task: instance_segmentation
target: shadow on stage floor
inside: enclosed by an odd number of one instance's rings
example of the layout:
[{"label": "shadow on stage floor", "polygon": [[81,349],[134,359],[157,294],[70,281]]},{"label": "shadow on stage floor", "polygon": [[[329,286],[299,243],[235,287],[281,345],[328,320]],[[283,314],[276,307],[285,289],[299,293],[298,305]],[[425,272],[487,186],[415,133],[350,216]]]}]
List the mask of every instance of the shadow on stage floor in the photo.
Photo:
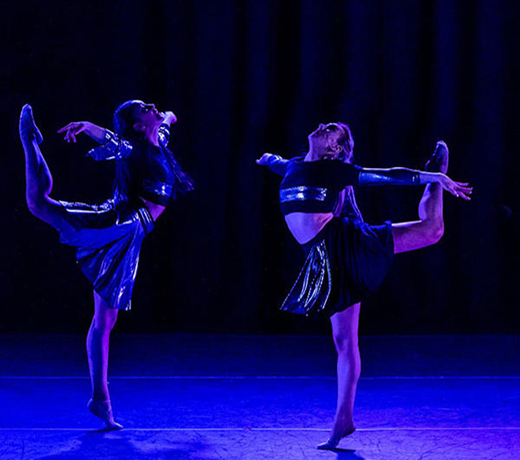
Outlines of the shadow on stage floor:
[{"label": "shadow on stage floor", "polygon": [[357,431],[333,452],[317,451],[315,446],[326,439],[334,414],[336,393],[335,353],[329,338],[313,336],[231,336],[174,334],[150,336],[115,335],[111,352],[110,388],[116,419],[126,427],[122,432],[99,432],[96,420],[86,410],[90,386],[82,336],[0,335],[0,459],[327,459],[454,459],[517,459],[520,448],[520,336],[464,336],[364,337],[361,341],[363,368],[356,405]]}]

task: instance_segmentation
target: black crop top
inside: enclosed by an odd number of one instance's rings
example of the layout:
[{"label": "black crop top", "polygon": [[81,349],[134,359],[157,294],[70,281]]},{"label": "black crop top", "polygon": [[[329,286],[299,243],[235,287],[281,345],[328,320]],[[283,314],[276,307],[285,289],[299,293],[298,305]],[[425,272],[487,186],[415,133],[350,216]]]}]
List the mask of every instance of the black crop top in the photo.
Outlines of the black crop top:
[{"label": "black crop top", "polygon": [[97,160],[121,160],[116,162],[116,176],[114,184],[114,197],[116,201],[127,201],[134,202],[139,196],[153,203],[166,206],[173,191],[178,182],[180,168],[175,160],[171,151],[167,148],[170,132],[167,124],[161,124],[158,130],[159,147],[145,141],[138,141],[130,143],[106,129],[106,141],[104,145],[90,151],[88,155]]},{"label": "black crop top", "polygon": [[361,168],[352,164],[348,164],[337,160],[323,160],[307,162],[301,157],[285,160],[277,156],[272,156],[268,165],[273,172],[285,176],[281,182],[279,195],[282,213],[286,215],[294,212],[315,213],[322,213],[333,212],[339,193],[346,187],[350,185],[358,185]]}]

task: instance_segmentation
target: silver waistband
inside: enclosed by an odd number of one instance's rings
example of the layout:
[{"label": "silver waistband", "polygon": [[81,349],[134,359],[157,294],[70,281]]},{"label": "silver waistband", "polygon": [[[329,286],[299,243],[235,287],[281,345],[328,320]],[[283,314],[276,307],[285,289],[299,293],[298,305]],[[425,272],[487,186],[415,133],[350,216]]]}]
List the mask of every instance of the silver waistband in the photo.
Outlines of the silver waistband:
[{"label": "silver waistband", "polygon": [[280,190],[280,202],[283,203],[291,201],[325,201],[327,194],[327,189],[323,188],[306,186],[298,186]]}]

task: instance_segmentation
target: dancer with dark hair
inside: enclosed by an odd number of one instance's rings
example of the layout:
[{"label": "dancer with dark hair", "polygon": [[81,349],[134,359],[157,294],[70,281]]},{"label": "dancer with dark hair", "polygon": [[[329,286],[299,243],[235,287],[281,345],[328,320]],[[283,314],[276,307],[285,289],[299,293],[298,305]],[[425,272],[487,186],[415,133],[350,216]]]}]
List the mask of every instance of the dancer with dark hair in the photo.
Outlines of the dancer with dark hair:
[{"label": "dancer with dark hair", "polygon": [[107,430],[122,429],[121,425],[114,421],[108,388],[107,377],[110,333],[116,322],[119,310],[129,310],[142,240],[153,229],[155,220],[162,214],[171,198],[194,189],[191,180],[183,171],[167,147],[171,125],[177,121],[173,112],[159,112],[154,105],[133,99],[121,105],[114,114],[115,133],[87,121],[72,122],[57,132],[64,133],[66,142],[76,142],[77,134],[84,133],[102,145],[90,151],[89,155],[96,160],[113,160],[117,163],[113,198],[99,205],[58,201],[50,197],[53,182],[51,174],[40,148],[43,138],[35,123],[30,105],[23,106],[20,118],[20,136],[25,153],[26,165],[26,201],[31,213],[60,232],[60,241],[76,248],[77,262],[94,289],[94,314],[86,342],[92,389],[92,396],[88,404],[89,410],[103,421]]},{"label": "dancer with dark hair", "polygon": [[[267,152],[257,162],[283,177],[280,188],[281,209],[289,229],[306,254],[306,260],[294,286],[282,305],[282,310],[309,316],[324,314],[330,316],[333,338],[337,350],[338,402],[332,432],[327,442],[319,445],[318,449],[335,449],[342,439],[355,431],[353,416],[354,402],[361,364],[358,343],[358,329],[360,305],[381,283],[391,266],[394,254],[423,248],[439,241],[444,232],[443,213],[443,189],[460,198],[469,200],[473,189],[467,184],[453,181],[446,174],[448,167],[448,147],[440,140],[424,171],[401,168],[379,169],[358,167],[352,163],[354,142],[349,127],[342,123],[322,124],[308,136],[309,150],[305,156],[287,160]],[[415,221],[375,226],[364,223],[355,201],[352,186],[405,185],[418,185],[427,184],[419,206],[419,220]]]}]

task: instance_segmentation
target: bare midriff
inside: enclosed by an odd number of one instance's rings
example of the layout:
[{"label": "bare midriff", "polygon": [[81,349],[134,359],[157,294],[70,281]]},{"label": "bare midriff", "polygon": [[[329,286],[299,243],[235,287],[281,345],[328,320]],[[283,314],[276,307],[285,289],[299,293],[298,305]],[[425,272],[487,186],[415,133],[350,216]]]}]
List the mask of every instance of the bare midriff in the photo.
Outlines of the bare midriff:
[{"label": "bare midriff", "polygon": [[332,212],[326,213],[311,213],[295,212],[285,216],[286,223],[293,236],[298,242],[300,244],[305,244],[314,238],[334,216]]},{"label": "bare midriff", "polygon": [[154,222],[159,217],[166,208],[165,206],[153,203],[141,197],[140,198],[142,202],[143,202],[150,213]]}]

